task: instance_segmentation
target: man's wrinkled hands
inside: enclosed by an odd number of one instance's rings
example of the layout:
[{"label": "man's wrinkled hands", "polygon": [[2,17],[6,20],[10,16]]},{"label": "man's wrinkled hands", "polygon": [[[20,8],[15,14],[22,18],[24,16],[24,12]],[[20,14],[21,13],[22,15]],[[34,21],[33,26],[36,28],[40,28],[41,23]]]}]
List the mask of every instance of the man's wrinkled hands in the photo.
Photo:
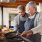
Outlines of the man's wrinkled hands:
[{"label": "man's wrinkled hands", "polygon": [[20,35],[26,37],[27,36],[27,32],[24,32]]},{"label": "man's wrinkled hands", "polygon": [[24,32],[20,35],[23,36],[24,36],[24,37],[32,35],[34,33],[30,30],[26,32]]}]

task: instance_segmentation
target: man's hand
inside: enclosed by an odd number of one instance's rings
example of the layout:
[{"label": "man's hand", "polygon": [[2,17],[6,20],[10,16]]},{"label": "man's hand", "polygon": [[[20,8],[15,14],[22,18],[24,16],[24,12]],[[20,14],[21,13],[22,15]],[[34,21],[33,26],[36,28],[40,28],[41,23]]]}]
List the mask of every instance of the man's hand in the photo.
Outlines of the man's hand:
[{"label": "man's hand", "polygon": [[21,35],[25,37],[28,36],[32,35],[33,33],[31,30],[26,32],[23,32]]},{"label": "man's hand", "polygon": [[27,36],[27,32],[24,32],[20,35],[26,37]]}]

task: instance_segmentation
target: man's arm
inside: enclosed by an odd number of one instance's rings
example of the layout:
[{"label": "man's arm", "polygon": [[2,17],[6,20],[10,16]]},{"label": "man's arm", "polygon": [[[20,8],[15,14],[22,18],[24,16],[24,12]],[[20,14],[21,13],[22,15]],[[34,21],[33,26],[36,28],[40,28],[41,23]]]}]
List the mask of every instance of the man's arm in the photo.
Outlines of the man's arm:
[{"label": "man's arm", "polygon": [[15,19],[14,22],[14,31],[17,31],[17,23]]},{"label": "man's arm", "polygon": [[40,33],[41,33],[42,29],[42,13],[41,15],[40,13],[39,18],[37,18],[38,21],[36,22],[38,23],[37,26],[30,30],[34,31],[33,32],[33,34]]},{"label": "man's arm", "polygon": [[17,15],[14,19],[14,30],[17,31],[19,22],[19,15]]},{"label": "man's arm", "polygon": [[30,30],[26,32],[23,32],[21,35],[25,37],[26,36],[33,35],[31,34],[41,33],[42,31],[42,25],[41,24],[37,26],[38,27],[33,28]]},{"label": "man's arm", "polygon": [[25,37],[25,36],[29,36],[33,34],[40,33],[41,33],[42,29],[42,26],[40,25],[38,25],[38,26],[26,32],[23,32],[21,35]]},{"label": "man's arm", "polygon": [[28,30],[30,31],[25,32],[24,31],[21,35],[25,37],[28,36],[32,35],[33,34],[32,30]]}]

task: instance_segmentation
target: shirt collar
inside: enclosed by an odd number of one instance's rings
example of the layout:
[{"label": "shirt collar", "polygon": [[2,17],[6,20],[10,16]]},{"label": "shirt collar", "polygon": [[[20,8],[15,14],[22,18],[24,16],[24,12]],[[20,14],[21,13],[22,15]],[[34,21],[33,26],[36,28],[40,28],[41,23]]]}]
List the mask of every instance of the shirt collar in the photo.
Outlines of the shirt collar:
[{"label": "shirt collar", "polygon": [[33,16],[29,16],[30,20],[31,19],[35,17],[35,13]]}]

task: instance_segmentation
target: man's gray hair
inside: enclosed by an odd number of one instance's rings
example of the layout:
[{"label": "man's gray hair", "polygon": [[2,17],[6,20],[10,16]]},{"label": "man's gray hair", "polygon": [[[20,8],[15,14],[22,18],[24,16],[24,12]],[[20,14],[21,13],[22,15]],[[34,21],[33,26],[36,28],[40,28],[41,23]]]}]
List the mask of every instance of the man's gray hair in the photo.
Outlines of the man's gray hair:
[{"label": "man's gray hair", "polygon": [[35,1],[31,1],[25,5],[27,6],[25,8],[27,12],[30,6],[31,6],[35,8],[36,9],[37,9]]}]

